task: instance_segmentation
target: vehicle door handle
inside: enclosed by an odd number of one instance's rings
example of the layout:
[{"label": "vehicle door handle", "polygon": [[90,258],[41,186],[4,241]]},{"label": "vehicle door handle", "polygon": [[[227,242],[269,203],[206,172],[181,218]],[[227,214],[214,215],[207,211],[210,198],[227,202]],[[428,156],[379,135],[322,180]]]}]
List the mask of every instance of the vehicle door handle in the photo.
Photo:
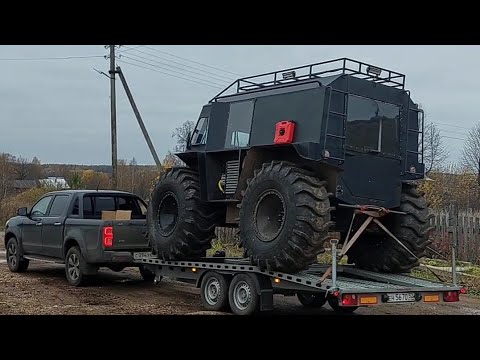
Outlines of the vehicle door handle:
[{"label": "vehicle door handle", "polygon": [[56,226],[60,226],[61,224],[61,222],[56,222],[52,225]]},{"label": "vehicle door handle", "polygon": [[35,224],[37,225],[35,226],[42,226],[42,223],[40,222]]}]

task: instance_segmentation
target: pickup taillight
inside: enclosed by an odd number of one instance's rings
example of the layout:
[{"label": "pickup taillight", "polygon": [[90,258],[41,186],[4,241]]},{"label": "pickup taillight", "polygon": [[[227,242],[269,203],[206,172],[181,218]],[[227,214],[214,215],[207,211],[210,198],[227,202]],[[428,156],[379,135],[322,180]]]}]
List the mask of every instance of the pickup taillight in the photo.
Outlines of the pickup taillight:
[{"label": "pickup taillight", "polygon": [[107,226],[103,228],[103,244],[104,248],[112,247],[113,245],[114,234],[113,233],[113,227],[111,226]]}]

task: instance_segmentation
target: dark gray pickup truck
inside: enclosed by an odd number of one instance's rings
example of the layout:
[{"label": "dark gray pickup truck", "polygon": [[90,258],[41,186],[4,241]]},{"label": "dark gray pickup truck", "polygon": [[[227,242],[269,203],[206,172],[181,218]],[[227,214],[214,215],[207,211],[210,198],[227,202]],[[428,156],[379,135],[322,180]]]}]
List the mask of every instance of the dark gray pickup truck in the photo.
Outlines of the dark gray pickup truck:
[{"label": "dark gray pickup truck", "polygon": [[[150,248],[148,242],[146,223],[147,205],[137,196],[128,192],[110,191],[71,190],[50,192],[38,200],[28,212],[27,208],[18,208],[17,216],[6,222],[5,243],[8,267],[13,272],[23,272],[27,270],[30,260],[37,260],[64,263],[67,280],[74,286],[81,286],[89,276],[95,275],[99,267],[107,267],[115,271],[120,271],[127,267],[137,266],[133,261],[132,252],[148,252]],[[102,220],[102,212],[124,210],[131,214],[128,220]],[[153,280],[154,275],[145,268],[140,267],[140,273],[145,280]]]}]

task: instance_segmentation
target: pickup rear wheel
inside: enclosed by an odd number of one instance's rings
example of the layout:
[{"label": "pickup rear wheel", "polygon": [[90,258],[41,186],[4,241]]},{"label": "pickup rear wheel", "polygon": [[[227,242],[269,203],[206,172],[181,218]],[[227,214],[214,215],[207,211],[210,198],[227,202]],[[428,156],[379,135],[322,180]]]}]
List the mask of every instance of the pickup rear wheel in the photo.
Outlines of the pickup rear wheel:
[{"label": "pickup rear wheel", "polygon": [[76,246],[69,248],[66,256],[65,263],[65,267],[66,277],[69,283],[74,286],[77,287],[84,285],[86,278],[83,270],[85,267],[85,261],[82,256],[80,249]]},{"label": "pickup rear wheel", "polygon": [[7,261],[8,267],[11,272],[17,272],[21,273],[26,271],[29,265],[29,260],[23,259],[20,255],[21,252],[19,246],[17,239],[13,237],[8,240],[6,249]]}]

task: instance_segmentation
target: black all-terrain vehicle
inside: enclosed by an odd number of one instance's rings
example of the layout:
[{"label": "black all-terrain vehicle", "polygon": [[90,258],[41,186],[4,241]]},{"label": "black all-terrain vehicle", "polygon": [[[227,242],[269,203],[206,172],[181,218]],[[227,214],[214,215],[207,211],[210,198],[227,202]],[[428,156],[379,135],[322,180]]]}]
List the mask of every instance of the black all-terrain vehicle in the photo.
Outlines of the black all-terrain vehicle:
[{"label": "black all-terrain vehicle", "polygon": [[415,181],[424,178],[423,151],[423,114],[404,88],[405,76],[400,73],[344,58],[240,79],[204,105],[185,152],[177,154],[187,167],[173,169],[160,180],[152,194],[148,212],[149,232],[154,249],[161,258],[179,260],[201,258],[209,247],[216,226],[238,226],[240,241],[252,262],[264,269],[291,272],[302,270],[315,261],[331,231],[340,232],[343,242],[348,234],[359,228],[365,215],[354,208],[380,209],[382,223],[396,237],[397,242],[375,223],[371,223],[347,252],[349,262],[363,269],[385,272],[405,272],[417,265],[428,244],[429,214],[423,194],[416,189]]}]

